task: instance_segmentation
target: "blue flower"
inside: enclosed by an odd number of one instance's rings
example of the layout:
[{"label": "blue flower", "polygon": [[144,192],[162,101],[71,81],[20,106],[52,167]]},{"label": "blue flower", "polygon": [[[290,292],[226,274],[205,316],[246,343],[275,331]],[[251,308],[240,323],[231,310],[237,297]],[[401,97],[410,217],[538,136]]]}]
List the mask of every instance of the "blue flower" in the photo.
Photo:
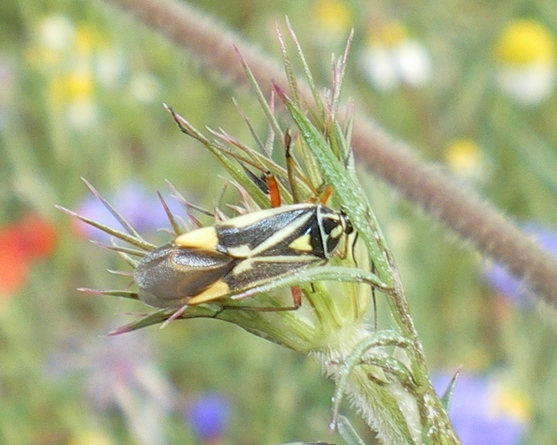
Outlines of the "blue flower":
[{"label": "blue flower", "polygon": [[[467,374],[461,374],[458,379],[451,400],[449,410],[449,417],[453,424],[456,432],[463,445],[512,445],[519,444],[525,430],[529,414],[529,408],[525,396],[519,391],[504,387],[499,380],[490,379],[483,375]],[[433,384],[439,394],[443,394],[451,378],[446,374],[439,374],[433,378]]]},{"label": "blue flower", "polygon": [[204,442],[212,441],[220,436],[225,428],[229,417],[229,404],[226,398],[221,395],[212,393],[198,395],[190,400],[186,406],[184,412],[184,418],[189,426],[198,438]]},{"label": "blue flower", "polygon": [[[111,205],[141,234],[158,230],[169,226],[168,219],[162,206],[155,193],[149,193],[142,184],[136,181],[131,181],[123,184],[112,196],[106,198]],[[77,213],[102,224],[121,230],[120,226],[116,219],[96,196],[87,196],[77,207]],[[78,222],[77,231],[85,237],[95,239],[99,241],[107,241],[109,235],[82,222]],[[174,215],[183,213],[183,207],[174,199],[164,199]]]},{"label": "blue flower", "polygon": [[[493,264],[486,267],[484,271],[484,278],[489,286],[498,294],[504,296],[510,302],[521,308],[527,307],[530,303],[528,287],[516,278],[501,265],[497,264]],[[551,229],[541,227],[538,225],[531,223],[523,226],[523,231],[534,237],[540,247],[549,253],[557,257],[557,232]]]}]

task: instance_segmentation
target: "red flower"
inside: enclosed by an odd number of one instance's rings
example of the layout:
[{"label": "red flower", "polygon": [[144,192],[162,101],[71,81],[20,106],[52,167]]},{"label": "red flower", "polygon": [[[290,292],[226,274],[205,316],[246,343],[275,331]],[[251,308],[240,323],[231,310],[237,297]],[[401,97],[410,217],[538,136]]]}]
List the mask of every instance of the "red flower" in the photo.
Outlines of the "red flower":
[{"label": "red flower", "polygon": [[52,224],[48,221],[42,218],[38,214],[29,213],[20,220],[17,225],[20,235],[20,241],[25,254],[31,259],[36,259],[48,257],[53,252],[56,241],[56,231]]},{"label": "red flower", "polygon": [[29,268],[29,262],[26,257],[21,246],[18,232],[16,226],[8,226],[0,229],[0,256],[2,264],[0,268],[0,295],[9,294],[17,291],[23,284]]},{"label": "red flower", "polygon": [[0,256],[1,260],[0,275],[0,295],[10,294],[18,291],[23,285],[28,274],[33,260],[46,257],[52,253],[56,240],[56,232],[50,222],[35,214],[29,213],[16,222],[0,228]]}]

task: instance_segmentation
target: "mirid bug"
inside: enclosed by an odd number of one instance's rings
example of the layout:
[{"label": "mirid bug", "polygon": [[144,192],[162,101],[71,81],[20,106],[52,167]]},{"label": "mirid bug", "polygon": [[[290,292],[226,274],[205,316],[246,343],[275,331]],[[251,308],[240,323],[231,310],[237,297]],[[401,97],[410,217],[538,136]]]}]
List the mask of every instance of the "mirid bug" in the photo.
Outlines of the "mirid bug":
[{"label": "mirid bug", "polygon": [[330,209],[321,204],[303,203],[263,210],[243,215],[215,225],[194,230],[178,236],[173,242],[151,251],[141,259],[134,271],[134,279],[139,288],[139,299],[152,306],[164,308],[177,308],[211,302],[233,294],[238,294],[292,274],[301,269],[326,264],[335,253],[342,240],[354,230],[344,214]]}]

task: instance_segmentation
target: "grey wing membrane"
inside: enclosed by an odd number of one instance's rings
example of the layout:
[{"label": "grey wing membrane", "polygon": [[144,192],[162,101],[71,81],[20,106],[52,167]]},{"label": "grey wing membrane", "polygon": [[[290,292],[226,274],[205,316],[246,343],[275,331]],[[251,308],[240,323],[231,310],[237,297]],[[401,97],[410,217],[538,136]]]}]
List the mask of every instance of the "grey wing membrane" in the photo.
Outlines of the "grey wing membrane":
[{"label": "grey wing membrane", "polygon": [[188,299],[198,294],[231,271],[238,261],[225,254],[214,251],[188,248],[168,244],[152,251],[143,258],[134,271],[134,278],[139,288],[139,298],[147,304],[157,307],[171,307],[186,304]]}]

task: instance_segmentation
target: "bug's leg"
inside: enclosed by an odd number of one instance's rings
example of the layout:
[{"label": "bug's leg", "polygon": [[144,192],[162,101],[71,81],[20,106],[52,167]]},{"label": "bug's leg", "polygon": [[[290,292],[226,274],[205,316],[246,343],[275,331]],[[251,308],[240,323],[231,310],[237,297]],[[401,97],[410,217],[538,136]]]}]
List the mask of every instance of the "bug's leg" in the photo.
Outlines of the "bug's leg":
[{"label": "bug's leg", "polygon": [[326,185],[322,192],[320,197],[319,198],[319,203],[325,205],[329,198],[332,194],[333,190],[331,186],[330,185]]},{"label": "bug's leg", "polygon": [[[315,281],[338,281],[364,283],[371,285],[388,294],[392,289],[383,283],[375,276],[369,272],[358,269],[336,266],[322,266],[303,270],[296,274],[289,275],[268,283],[264,283],[236,294],[223,297],[238,300],[250,297],[260,293],[275,291],[276,289],[296,286],[302,283],[310,285]],[[294,306],[282,307],[249,307],[249,310],[264,311],[282,311],[295,310],[301,307],[295,302]],[[228,309],[241,310],[248,308],[247,306],[242,307],[238,306],[223,306]]]},{"label": "bug's leg", "polygon": [[222,305],[219,311],[215,315],[215,319],[221,313],[225,310],[242,310],[258,312],[274,312],[295,311],[301,307],[301,292],[299,286],[292,286],[290,289],[292,294],[293,306],[268,307],[248,306],[236,306]]},{"label": "bug's leg", "polygon": [[[356,243],[358,239],[360,233],[356,232],[354,238],[354,240],[351,247],[351,253],[352,259],[354,263],[356,268],[358,268],[358,265],[356,255],[356,250],[355,252],[356,247]],[[346,250],[348,249],[346,246]]]},{"label": "bug's leg", "polygon": [[162,329],[164,328],[173,321],[180,318],[184,313],[188,306],[187,304],[186,304],[177,309],[173,314],[162,323],[160,328]]},{"label": "bug's leg", "polygon": [[269,172],[265,172],[265,180],[267,188],[267,192],[269,195],[270,200],[270,204],[272,208],[280,207],[281,203],[281,198],[279,189],[278,184],[276,178]]},{"label": "bug's leg", "polygon": [[299,286],[293,286],[290,288],[293,302],[293,304],[296,309],[300,307],[302,303],[301,302],[301,290]]},{"label": "bug's leg", "polygon": [[301,300],[301,290],[299,286],[290,286],[293,304],[292,306],[270,307],[246,306],[241,307],[237,306],[222,305],[219,311],[215,315],[215,319],[221,313],[225,310],[243,310],[259,312],[277,312],[292,311],[296,310],[300,308],[302,303]]},{"label": "bug's leg", "polygon": [[254,174],[248,169],[244,166],[244,170],[250,178],[258,187],[262,191],[269,196],[270,204],[272,208],[280,207],[281,203],[281,199],[279,187],[276,179],[274,175],[269,171],[264,172],[260,178]]},{"label": "bug's leg", "polygon": [[[338,249],[337,255],[339,259],[344,260],[348,258],[349,246],[349,236],[345,236],[342,245],[342,249]],[[354,240],[351,244],[351,253],[350,251],[352,261],[353,261],[355,266],[358,267],[355,250],[359,234],[356,232],[354,236]],[[345,231],[345,235],[351,235],[352,231],[349,232]]]},{"label": "bug's leg", "polygon": [[219,314],[220,314],[226,310],[238,310],[256,312],[277,312],[294,311],[301,307],[296,305],[294,306],[266,307],[252,306],[237,306],[221,305],[219,311],[215,312],[214,318],[217,318]]}]

